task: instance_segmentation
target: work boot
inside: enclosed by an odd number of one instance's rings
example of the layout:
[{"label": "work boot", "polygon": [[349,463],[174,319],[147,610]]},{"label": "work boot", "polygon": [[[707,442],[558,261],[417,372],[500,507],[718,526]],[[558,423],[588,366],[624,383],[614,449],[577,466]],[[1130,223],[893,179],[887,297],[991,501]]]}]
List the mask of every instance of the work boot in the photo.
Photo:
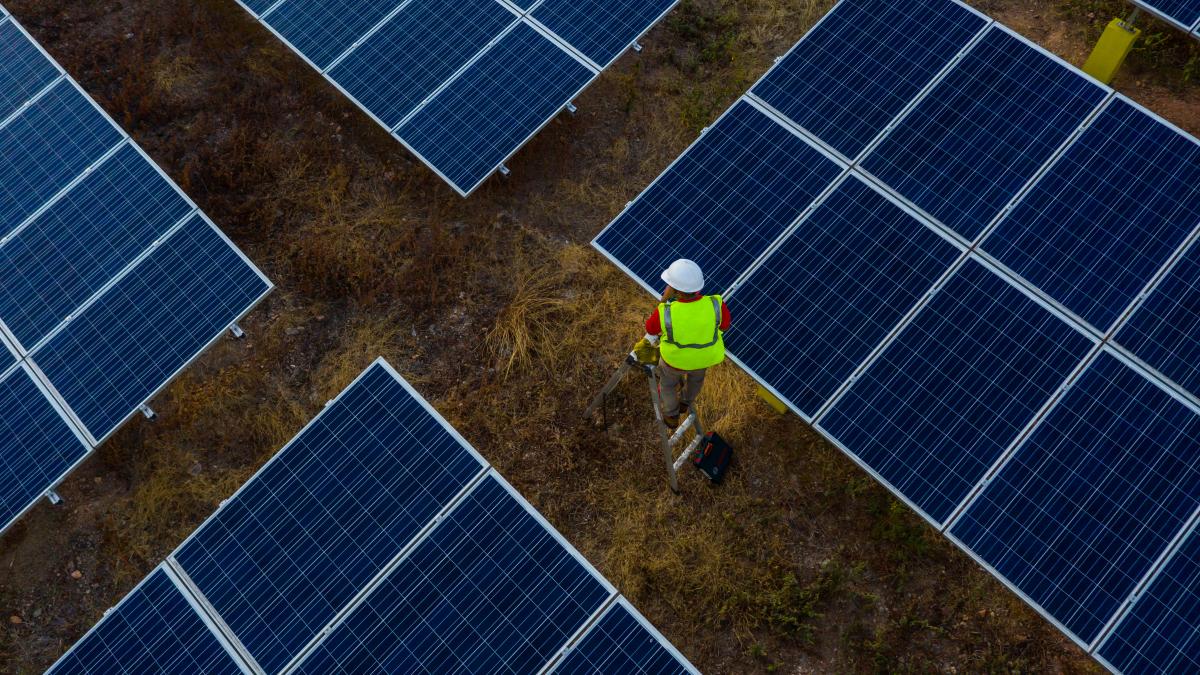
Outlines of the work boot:
[{"label": "work boot", "polygon": [[679,425],[680,418],[679,415],[672,416],[664,415],[663,420],[664,424],[670,429],[675,430]]}]

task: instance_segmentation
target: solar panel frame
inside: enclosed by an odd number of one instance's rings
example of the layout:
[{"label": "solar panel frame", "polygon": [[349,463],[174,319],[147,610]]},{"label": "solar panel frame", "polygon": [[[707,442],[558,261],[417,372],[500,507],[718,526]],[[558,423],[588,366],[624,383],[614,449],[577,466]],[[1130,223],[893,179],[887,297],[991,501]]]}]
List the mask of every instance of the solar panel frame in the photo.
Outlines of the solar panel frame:
[{"label": "solar panel frame", "polygon": [[1105,325],[1097,325],[1065,305],[1038,284],[1008,266],[1001,260],[1000,255],[989,252],[989,241],[1002,230],[1013,216],[1039,188],[1043,180],[1048,180],[1061,162],[1065,162],[1073,149],[1077,147],[1086,152],[1080,143],[1108,111],[1118,104],[1132,108],[1134,112],[1178,135],[1182,139],[1200,148],[1200,141],[1144,107],[1121,94],[1114,92],[1072,140],[1071,146],[1063,149],[1049,162],[979,238],[977,252],[985,259],[1019,279],[1057,308],[1091,331],[1101,336],[1110,336],[1120,328],[1183,253],[1200,228],[1200,216],[1189,233],[1177,240],[1177,244],[1147,278],[1141,287],[1121,309],[1115,313],[1115,318]]},{"label": "solar panel frame", "polygon": [[0,536],[27,512],[43,499],[46,493],[52,491],[72,472],[94,452],[94,447],[52,394],[44,381],[38,377],[28,363],[23,361],[14,364],[11,368],[0,370],[0,383],[11,377],[20,377],[22,372],[38,389],[47,402],[59,416],[69,430],[82,446],[84,452],[56,476],[55,480],[46,486],[45,490],[34,497],[8,519],[0,523]]},{"label": "solar panel frame", "polygon": [[[594,617],[578,636],[568,643],[552,661],[545,673],[559,673],[564,671],[573,654],[587,642],[600,628],[601,623],[610,616],[622,612],[631,617],[645,634],[657,642],[659,646],[679,664],[682,672],[694,675],[700,675],[699,670],[644,617],[624,596],[618,595]],[[648,675],[669,675],[664,672],[641,670]],[[598,672],[604,672],[597,664],[588,664],[595,665]]]},{"label": "solar panel frame", "polygon": [[[88,438],[93,446],[98,446],[107,440],[127,422],[138,414],[140,409],[156,397],[173,382],[202,355],[206,352],[261,303],[275,288],[274,284],[208,217],[203,211],[196,210],[161,238],[165,241],[175,235],[194,219],[198,218],[213,231],[249,270],[263,282],[264,290],[246,307],[187,358],[166,378],[123,417],[99,437],[95,437],[90,429],[73,410],[70,404],[54,385],[53,380],[42,371],[37,362],[37,352],[64,330],[69,322],[65,321],[43,339],[35,349],[25,359],[45,383],[72,420]],[[138,267],[132,266],[123,270],[122,275],[110,281],[104,290],[94,295],[87,304],[77,309],[73,316],[80,316],[103,298],[109,289],[124,279]],[[151,255],[156,247],[152,247],[139,261]]]},{"label": "solar panel frame", "polygon": [[314,416],[282,447],[213,512],[184,539],[168,557],[189,589],[212,614],[226,635],[247,661],[256,667],[260,667],[250,650],[241,642],[236,633],[224,620],[196,583],[188,574],[182,562],[176,558],[209,524],[216,521],[226,509],[231,504],[265,473],[278,463],[288,450],[313,427],[319,423],[330,408],[345,398],[358,384],[378,367],[392,377],[416,403],[472,457],[478,462],[480,468],[466,484],[396,553],[388,563],[383,565],[347,604],[330,619],[323,631],[318,631],[296,654],[280,672],[287,672],[329,631],[331,626],[373,588],[395,566],[397,558],[404,555],[444,516],[489,473],[490,465],[460,433],[383,358],[378,357]]},{"label": "solar panel frame", "polygon": [[[302,672],[304,665],[321,646],[344,625],[356,609],[364,605],[388,577],[399,571],[412,554],[438,531],[438,524],[452,517],[456,509],[462,506],[475,490],[492,481],[509,494],[527,515],[531,516],[537,524],[557,542],[606,593],[606,597],[591,614],[581,621],[580,626],[564,640],[564,644],[596,618],[618,593],[617,589],[551,525],[539,511],[535,508],[489,464],[484,474],[453,502],[443,516],[414,540],[388,567],[372,586],[347,607],[335,622],[331,623],[283,672]],[[543,669],[552,662],[558,651],[548,657]]]},{"label": "solar panel frame", "polygon": [[736,100],[719,116],[690,144],[640,193],[626,204],[618,214],[591,240],[592,247],[629,276],[652,296],[658,298],[661,292],[631,269],[612,252],[606,249],[600,242],[606,233],[614,229],[623,218],[638,205],[653,188],[674,174],[679,164],[703,142],[708,134],[742,105],[749,106],[794,136],[803,144],[834,164],[838,170],[824,189],[817,190],[808,204],[796,211],[796,215],[749,264],[743,272],[735,275],[727,288],[715,290],[722,293],[729,292],[743,282],[795,227],[814,210],[850,170],[849,165],[823,145],[814,141],[808,134],[785,122],[751,97],[743,96]]},{"label": "solar panel frame", "polygon": [[665,9],[660,13],[643,29],[628,42],[626,46],[605,62],[601,63],[591,58],[581,49],[551,29],[548,25],[537,19],[535,15],[536,11],[545,5],[549,0],[538,0],[526,13],[527,20],[562,44],[566,46],[593,68],[601,72],[609,68],[626,53],[633,45],[639,41],[664,19],[667,15],[677,7],[682,0],[672,0]]},{"label": "solar panel frame", "polygon": [[[941,73],[930,86],[923,90],[859,158],[854,168],[905,200],[907,204],[933,222],[946,229],[969,245],[976,244],[994,228],[1001,217],[1013,208],[1057,159],[1073,144],[1097,115],[1103,110],[1108,99],[1115,95],[1115,90],[1087,76],[1071,64],[1010,28],[998,22],[993,22],[978,35],[968,48]],[[1048,152],[1041,164],[1029,172],[1025,181],[1004,200],[995,202],[1001,205],[988,220],[979,223],[975,237],[969,237],[951,224],[931,213],[866,166],[874,159],[879,157],[878,152],[891,139],[893,134],[927,101],[936,101],[935,94],[940,86],[994,33],[999,33],[1034,51],[1060,67],[1067,74],[1076,75],[1081,87],[1089,91],[1097,91],[1101,94],[1089,112],[1080,116],[1073,130],[1065,135],[1052,151]],[[943,207],[951,201],[947,198],[939,201]],[[971,209],[960,209],[960,217]],[[978,207],[984,202],[978,201],[974,204]],[[947,136],[942,139],[943,143],[951,137]]]},{"label": "solar panel frame", "polygon": [[[392,131],[391,135],[446,182],[461,196],[465,198],[472,194],[547,126],[552,122],[585,90],[602,74],[579,55],[526,18],[514,24],[446,82]],[[497,48],[503,39],[517,31],[522,26],[528,26],[572,59],[588,70],[591,74],[556,110],[528,133],[523,139],[504,154],[501,160],[496,162],[489,173],[470,185],[464,186],[458,184],[432,163],[402,136],[403,129],[426,108],[469,72],[472,67],[484,59],[491,50]]]},{"label": "solar panel frame", "polygon": [[[1114,626],[1178,547],[1200,517],[1200,502],[1187,516],[1162,550],[1153,556],[1154,560],[1131,588],[1124,601],[1116,607],[1111,617],[1100,627],[1092,641],[1085,640],[980,555],[973,550],[952,530],[986,491],[986,484],[982,486],[962,505],[956,515],[946,523],[943,534],[951,541],[1090,655],[1096,658],[1098,646],[1111,634]],[[1139,381],[1156,389],[1199,417],[1200,407],[1109,344],[1103,344],[1086,359],[1084,366],[1080,368],[1022,436],[994,467],[987,480],[995,478],[1047,421],[1070,394],[1102,359],[1108,358],[1122,369],[1139,376]]]},{"label": "solar panel frame", "polygon": [[[1177,17],[1160,8],[1151,2],[1144,0],[1129,0],[1135,6],[1153,15],[1157,18],[1172,25],[1173,26],[1186,32],[1200,31],[1200,12],[1197,16],[1194,23],[1184,23],[1187,21],[1186,17]],[[1196,32],[1193,36],[1200,38],[1200,32]]]},{"label": "solar panel frame", "polygon": [[901,313],[897,321],[878,343],[874,346],[821,405],[810,413],[762,377],[736,354],[732,336],[727,343],[726,356],[787,406],[804,421],[811,424],[825,412],[842,393],[909,322],[931,297],[967,260],[968,248],[945,230],[935,225],[910,208],[893,194],[857,173],[849,171],[838,178],[828,191],[819,196],[807,211],[802,214],[733,285],[724,297],[734,300],[739,292],[801,228],[821,210],[847,181],[856,180],[891,205],[911,217],[931,233],[959,251],[959,255],[911,306]]},{"label": "solar panel frame", "polygon": [[246,675],[253,675],[252,671],[247,668],[232,647],[216,627],[211,618],[206,612],[184,588],[181,582],[168,563],[162,562],[148,574],[114,606],[106,611],[100,619],[46,670],[47,675],[66,671],[68,663],[77,650],[86,640],[100,631],[104,623],[111,616],[116,616],[122,608],[127,607],[133,597],[150,584],[158,582],[164,577],[172,584],[176,592],[186,601],[193,612],[201,621],[229,657],[229,661]]},{"label": "solar panel frame", "polygon": [[[1144,655],[1144,644],[1134,645],[1124,640],[1121,634],[1122,629],[1137,630],[1134,621],[1146,625],[1138,613],[1143,611],[1160,613],[1163,608],[1173,612],[1179,605],[1169,606],[1156,596],[1161,584],[1176,601],[1190,600],[1191,605],[1181,608],[1196,614],[1200,603],[1200,539],[1198,512],[1184,529],[1175,546],[1168,550],[1153,571],[1134,592],[1122,608],[1106,633],[1096,644],[1092,656],[1113,672],[1122,672],[1113,662],[1120,654],[1105,656],[1105,648],[1111,644],[1114,649],[1120,649],[1118,641]],[[1200,662],[1196,655],[1200,653],[1200,619],[1187,617],[1192,623],[1183,625],[1184,630],[1191,629],[1190,651],[1177,648],[1178,655],[1192,660],[1191,667],[1200,667]],[[1142,658],[1138,664],[1147,670],[1156,669],[1166,672],[1175,672],[1177,664],[1174,657],[1171,664],[1145,663],[1151,658]],[[1190,572],[1184,580],[1172,576],[1170,572]],[[1158,648],[1153,655],[1164,655],[1163,644],[1149,646]],[[1193,597],[1185,600],[1188,593]]]},{"label": "solar panel frame", "polygon": [[48,324],[38,333],[39,337],[26,345],[14,328],[0,317],[0,332],[4,332],[22,356],[26,356],[44,342],[60,327],[93,302],[131,269],[135,267],[159,246],[172,233],[184,224],[197,212],[198,208],[190,199],[144,152],[136,143],[128,142],[90,168],[70,190],[59,195],[45,205],[36,216],[26,221],[0,243],[0,253],[7,246],[20,239],[22,235],[49,215],[59,206],[75,196],[79,196],[85,200],[94,195],[80,195],[75,191],[94,177],[99,177],[106,168],[117,169],[117,157],[127,151],[134,153],[137,163],[133,170],[142,169],[148,165],[161,182],[169,187],[169,192],[179,198],[179,218],[170,221],[169,226],[159,231],[153,240],[147,241],[141,251],[127,259],[104,283],[96,285],[87,297],[71,306],[71,311],[55,315],[60,319],[54,324]]},{"label": "solar panel frame", "polygon": [[959,52],[946,62],[943,66],[892,118],[863,148],[855,157],[848,157],[824,139],[769,103],[763,96],[754,92],[762,85],[797,51],[802,48],[807,40],[830,18],[837,6],[822,15],[812,27],[790,48],[773,62],[772,66],[747,89],[746,96],[755,100],[765,109],[814,140],[848,165],[860,161],[884,139],[893,127],[911,111],[955,66],[984,36],[996,21],[961,0],[947,0],[952,3],[983,19],[984,23],[973,37],[963,45]]}]

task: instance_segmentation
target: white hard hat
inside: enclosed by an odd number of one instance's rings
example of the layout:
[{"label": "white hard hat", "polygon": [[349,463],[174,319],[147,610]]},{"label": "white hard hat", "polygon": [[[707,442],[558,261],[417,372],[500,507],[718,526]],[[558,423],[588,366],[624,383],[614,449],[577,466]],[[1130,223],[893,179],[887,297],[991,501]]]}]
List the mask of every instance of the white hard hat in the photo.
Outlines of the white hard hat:
[{"label": "white hard hat", "polygon": [[704,279],[700,267],[693,261],[686,259],[679,259],[674,262],[662,273],[661,278],[673,288],[684,293],[693,293],[698,292],[704,287]]}]

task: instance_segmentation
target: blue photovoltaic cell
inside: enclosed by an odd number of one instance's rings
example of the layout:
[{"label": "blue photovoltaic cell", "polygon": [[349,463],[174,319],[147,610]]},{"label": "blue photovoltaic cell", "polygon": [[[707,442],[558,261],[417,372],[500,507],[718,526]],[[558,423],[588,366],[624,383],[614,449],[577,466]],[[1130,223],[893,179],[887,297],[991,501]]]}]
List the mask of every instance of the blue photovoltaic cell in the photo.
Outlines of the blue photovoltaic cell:
[{"label": "blue photovoltaic cell", "polygon": [[0,498],[0,530],[61,478],[71,466],[86,454],[87,449],[23,368],[16,369],[0,382]]},{"label": "blue photovoltaic cell", "polygon": [[10,241],[0,246],[0,268],[16,272],[0,276],[0,318],[28,350],[33,346],[193,209],[171,184],[131,144],[123,147]]},{"label": "blue photovoltaic cell", "polygon": [[329,75],[388,127],[394,128],[447,80],[518,18],[496,0],[414,0],[330,71]]},{"label": "blue photovoltaic cell", "polygon": [[493,475],[478,484],[383,581],[338,625],[299,668],[302,673],[426,672],[437,673],[535,673],[544,665],[612,594],[605,584]]},{"label": "blue photovoltaic cell", "polygon": [[1085,643],[1092,641],[1181,529],[1200,503],[1200,416],[1106,351],[1088,368],[952,528],[952,534]]},{"label": "blue photovoltaic cell", "polygon": [[1062,320],[1026,296],[988,268],[972,259],[946,283],[819,422],[820,426],[936,522],[944,522],[1087,354],[1093,343]]},{"label": "blue photovoltaic cell", "polygon": [[985,240],[982,248],[1104,333],[1108,330],[1200,221],[1200,143],[1168,127],[1122,99],[1115,99]]},{"label": "blue photovoltaic cell", "polygon": [[734,296],[738,311],[736,328],[725,336],[727,348],[758,376],[811,418],[961,254],[958,249],[862,181],[852,178],[841,184],[737,290]]},{"label": "blue photovoltaic cell", "polygon": [[738,102],[595,239],[594,244],[618,261],[637,279],[650,288],[661,288],[660,273],[676,258],[695,260],[704,271],[707,292],[724,292],[842,172],[842,167],[746,102]]},{"label": "blue photovoltaic cell", "polygon": [[398,130],[397,135],[437,170],[462,193],[471,192],[543,125],[557,114],[571,98],[595,77],[595,73],[526,23],[521,23],[486,52]]},{"label": "blue photovoltaic cell", "polygon": [[1200,397],[1200,242],[1194,242],[1120,329],[1116,335],[1116,341],[1153,367],[1183,386],[1195,396]]},{"label": "blue photovoltaic cell", "polygon": [[148,577],[47,672],[55,675],[105,673],[203,673],[207,675],[234,675],[242,671],[187,599],[163,569],[159,568]]},{"label": "blue photovoltaic cell", "polygon": [[[34,43],[25,37],[12,21],[0,22],[0,121],[4,120],[60,75],[52,62],[44,56]],[[0,11],[0,17],[5,16]]]},{"label": "blue photovoltaic cell", "polygon": [[[260,15],[280,0],[238,0],[256,15]],[[286,2],[302,2],[305,0],[283,0]]]},{"label": "blue photovoltaic cell", "polygon": [[1200,673],[1200,537],[1194,529],[1181,547],[1138,598],[1098,651],[1099,655],[1123,673]]},{"label": "blue photovoltaic cell", "polygon": [[315,64],[318,69],[325,68],[400,4],[401,0],[323,0],[317,1],[289,0],[265,17],[265,21]]},{"label": "blue photovoltaic cell", "polygon": [[988,22],[962,5],[944,0],[921,0],[898,3],[891,0],[843,0],[783,59],[752,89],[753,93],[846,156],[855,159],[873,140]]},{"label": "blue photovoltaic cell", "polygon": [[1200,0],[1144,0],[1138,3],[1149,7],[1161,14],[1173,19],[1187,29],[1192,28],[1200,18]]},{"label": "blue photovoltaic cell", "polygon": [[193,218],[35,352],[31,356],[96,440],[101,440],[269,290],[269,286],[223,237],[198,215]]},{"label": "blue photovoltaic cell", "polygon": [[534,18],[581,52],[602,68],[606,67],[619,56],[666,12],[674,6],[678,0],[546,0],[531,13]]},{"label": "blue photovoltaic cell", "polygon": [[553,672],[568,675],[616,673],[654,675],[672,675],[696,672],[690,665],[683,663],[652,629],[645,625],[623,603],[619,602],[612,606],[565,657]]},{"label": "blue photovoltaic cell", "polygon": [[382,365],[372,366],[173,555],[261,666],[271,673],[281,670],[484,467],[480,459],[466,448]]},{"label": "blue photovoltaic cell", "polygon": [[25,219],[122,139],[121,133],[65,78],[41,98],[0,130],[0,237],[8,235]]},{"label": "blue photovoltaic cell", "polygon": [[973,241],[1106,96],[1104,88],[999,28],[992,28],[910,114],[906,116],[862,162],[865,169],[967,239]]}]

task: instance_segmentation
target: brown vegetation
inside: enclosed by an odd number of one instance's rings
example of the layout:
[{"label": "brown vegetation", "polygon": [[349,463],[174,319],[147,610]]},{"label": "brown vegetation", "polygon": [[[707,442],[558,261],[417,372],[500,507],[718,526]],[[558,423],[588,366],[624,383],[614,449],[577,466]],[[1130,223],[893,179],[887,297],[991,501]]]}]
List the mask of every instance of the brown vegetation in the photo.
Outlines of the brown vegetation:
[{"label": "brown vegetation", "polygon": [[[826,9],[829,0],[686,0],[647,40],[644,54],[626,56],[579,100],[580,114],[555,121],[510,163],[513,179],[493,178],[470,200],[461,200],[230,0],[6,0],[9,8],[277,283],[280,289],[247,320],[248,340],[221,342],[156,402],[158,421],[130,423],[62,486],[65,506],[38,506],[0,541],[0,611],[23,619],[0,632],[0,670],[35,673],[53,661],[374,357],[384,355],[693,661],[706,672],[987,671],[1091,672],[1097,668],[1082,652],[795,417],[775,415],[755,399],[753,382],[729,364],[715,370],[701,404],[708,420],[739,448],[728,483],[717,490],[686,474],[680,499],[665,488],[642,384],[630,379],[609,404],[610,434],[582,423],[580,411],[632,342],[649,298],[585,244]],[[1078,63],[1090,30],[1076,15],[1023,0],[990,0],[982,7],[1039,39],[1039,30],[1054,29],[1053,47]],[[1135,54],[1128,86],[1148,93],[1142,100],[1195,133],[1199,127],[1196,85],[1153,71]],[[1064,11],[1077,12],[1082,0],[1063,0]]]}]

